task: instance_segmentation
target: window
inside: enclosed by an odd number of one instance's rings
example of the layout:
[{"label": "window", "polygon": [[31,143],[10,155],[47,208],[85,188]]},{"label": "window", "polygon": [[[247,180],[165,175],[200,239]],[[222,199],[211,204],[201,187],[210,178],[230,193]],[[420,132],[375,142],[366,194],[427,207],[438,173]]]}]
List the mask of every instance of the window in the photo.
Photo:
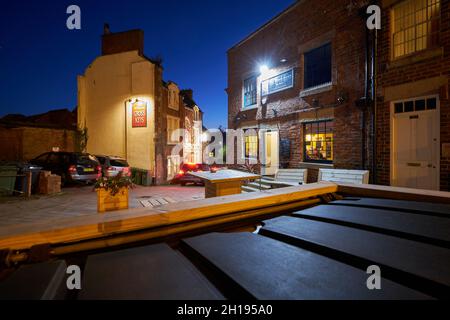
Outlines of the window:
[{"label": "window", "polygon": [[419,98],[421,99],[414,100],[402,101],[394,103],[394,111],[396,114],[400,113],[411,112],[415,112],[428,110],[432,110],[436,109],[437,105],[437,99],[435,98]]},{"label": "window", "polygon": [[246,108],[251,106],[256,105],[257,94],[257,90],[256,77],[251,77],[251,78],[244,80],[244,93],[243,91],[244,99],[244,103],[243,107]]},{"label": "window", "polygon": [[199,108],[196,105],[194,108],[194,121],[201,121],[200,112]]},{"label": "window", "polygon": [[179,118],[172,117],[168,116],[167,119],[167,140],[169,144],[175,144],[179,143],[179,137],[173,137],[172,135],[174,131],[180,128],[180,122]]},{"label": "window", "polygon": [[397,58],[438,45],[438,35],[440,20],[440,0],[407,0],[393,7],[392,12],[392,31],[393,57]]},{"label": "window", "polygon": [[332,64],[331,53],[331,43],[315,49],[304,54],[304,89],[315,87],[331,83],[332,70],[331,69]]},{"label": "window", "polygon": [[179,95],[177,91],[172,88],[169,91],[169,108],[173,109],[174,110],[179,110]]},{"label": "window", "polygon": [[244,139],[245,145],[244,154],[246,159],[252,158],[257,159],[258,157],[258,136],[255,134],[248,134],[250,135],[245,135]]},{"label": "window", "polygon": [[308,123],[304,124],[304,158],[306,162],[332,163],[333,159],[333,141],[334,125],[334,121],[321,121],[317,122]]},{"label": "window", "polygon": [[288,71],[280,74],[269,79],[262,81],[261,86],[261,95],[264,96],[293,87],[293,71],[292,69]]}]

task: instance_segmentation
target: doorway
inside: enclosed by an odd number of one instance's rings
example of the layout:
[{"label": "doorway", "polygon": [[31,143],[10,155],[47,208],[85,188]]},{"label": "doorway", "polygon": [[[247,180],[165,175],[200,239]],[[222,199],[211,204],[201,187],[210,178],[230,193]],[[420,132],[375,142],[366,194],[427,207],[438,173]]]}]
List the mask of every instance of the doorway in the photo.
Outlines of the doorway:
[{"label": "doorway", "polygon": [[391,158],[392,162],[391,171],[391,184],[394,186],[433,190],[439,190],[440,154],[440,135],[439,100],[437,96],[431,96],[393,102],[391,108],[391,137],[392,147]]},{"label": "doorway", "polygon": [[274,175],[279,168],[279,136],[278,131],[272,131],[268,132],[263,132],[263,143],[262,166],[261,171],[262,175]]}]

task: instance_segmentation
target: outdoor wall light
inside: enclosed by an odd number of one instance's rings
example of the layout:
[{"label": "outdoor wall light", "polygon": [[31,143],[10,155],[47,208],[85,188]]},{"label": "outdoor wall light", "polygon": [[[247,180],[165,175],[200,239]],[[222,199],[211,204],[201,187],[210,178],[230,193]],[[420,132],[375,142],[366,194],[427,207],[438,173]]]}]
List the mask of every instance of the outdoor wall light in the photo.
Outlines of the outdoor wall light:
[{"label": "outdoor wall light", "polygon": [[260,72],[262,75],[267,73],[269,70],[268,66],[266,65],[261,65],[259,69],[260,69]]},{"label": "outdoor wall light", "polygon": [[284,58],[279,61],[282,63],[288,62],[287,61],[287,59],[284,59]]}]

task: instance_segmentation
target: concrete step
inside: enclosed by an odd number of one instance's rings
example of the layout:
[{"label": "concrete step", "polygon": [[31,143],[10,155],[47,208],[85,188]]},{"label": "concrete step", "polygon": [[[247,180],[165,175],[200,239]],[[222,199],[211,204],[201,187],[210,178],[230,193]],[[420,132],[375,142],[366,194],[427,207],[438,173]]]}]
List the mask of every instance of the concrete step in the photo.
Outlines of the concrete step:
[{"label": "concrete step", "polygon": [[246,186],[263,190],[266,190],[271,189],[271,186],[267,184],[261,183],[260,185],[259,181],[254,181],[256,182],[251,182],[246,184]]},{"label": "concrete step", "polygon": [[255,188],[245,185],[243,185],[242,188],[242,192],[245,193],[254,192],[258,192],[261,191],[257,188]]}]

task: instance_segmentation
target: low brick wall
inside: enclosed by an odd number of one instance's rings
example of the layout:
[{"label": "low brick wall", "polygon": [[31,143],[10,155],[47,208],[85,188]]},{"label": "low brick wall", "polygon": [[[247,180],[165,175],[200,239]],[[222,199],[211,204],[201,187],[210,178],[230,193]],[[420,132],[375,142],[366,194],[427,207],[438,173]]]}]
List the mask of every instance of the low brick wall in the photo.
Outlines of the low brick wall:
[{"label": "low brick wall", "polygon": [[77,146],[76,139],[77,134],[75,130],[33,127],[16,127],[12,128],[4,127],[0,127],[0,150],[2,150],[0,157],[0,161],[25,161],[33,159],[43,153],[52,151],[53,147],[58,147],[60,151],[66,151],[71,152],[76,151]]}]

